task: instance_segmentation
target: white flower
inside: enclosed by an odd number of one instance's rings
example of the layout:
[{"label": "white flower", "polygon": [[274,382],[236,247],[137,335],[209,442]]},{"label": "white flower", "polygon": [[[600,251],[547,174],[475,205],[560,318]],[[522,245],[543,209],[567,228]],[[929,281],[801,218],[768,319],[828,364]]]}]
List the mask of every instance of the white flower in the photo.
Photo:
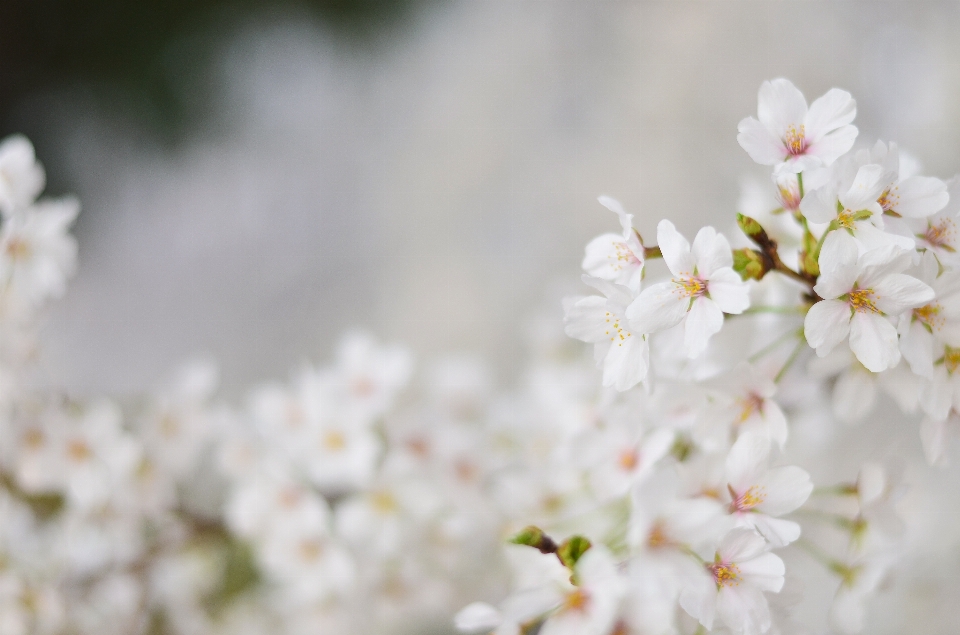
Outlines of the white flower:
[{"label": "white flower", "polygon": [[603,385],[623,391],[634,386],[646,377],[649,363],[649,348],[644,335],[630,327],[625,316],[626,308],[634,299],[628,288],[596,278],[583,275],[583,281],[600,291],[606,297],[588,296],[579,300],[567,308],[565,319],[565,331],[570,337],[595,344],[594,355],[598,368],[603,368]]},{"label": "white flower", "polygon": [[673,277],[670,281],[659,283],[645,289],[627,309],[626,313],[632,327],[643,333],[652,333],[673,327],[685,321],[684,342],[687,354],[691,358],[699,356],[706,347],[710,337],[722,329],[723,313],[740,314],[749,307],[749,288],[732,268],[732,253],[728,241],[711,227],[704,227],[698,232],[692,247],[669,220],[662,220],[658,226],[658,243],[664,259]]},{"label": "white flower", "polygon": [[889,558],[873,556],[861,559],[851,564],[843,565],[842,580],[829,612],[830,624],[841,633],[853,634],[864,630],[865,603],[881,583],[889,565]]},{"label": "white flower", "polygon": [[[787,420],[782,410],[773,398],[778,388],[771,378],[749,363],[743,361],[736,368],[717,379],[710,382],[713,386],[713,398],[716,402],[716,407],[705,419],[706,427],[722,433],[728,438],[731,427],[739,433],[747,431],[758,431],[783,448],[788,436]],[[704,434],[711,434],[709,429]]]},{"label": "white flower", "polygon": [[[896,144],[890,142],[889,146],[878,140],[869,154],[869,162],[883,165],[889,181],[878,200],[884,212],[896,218],[925,218],[942,210],[950,200],[946,183],[938,178],[908,174],[901,169],[899,152]],[[862,150],[858,155],[866,153]]]},{"label": "white flower", "polygon": [[45,174],[43,168],[36,160],[33,146],[28,139],[20,135],[13,135],[0,142],[0,213],[7,217],[16,210],[31,205],[44,188],[45,182]]},{"label": "white flower", "polygon": [[580,558],[575,568],[578,586],[564,592],[559,607],[550,616],[539,631],[540,635],[608,635],[617,617],[624,590],[624,582],[617,570],[614,558],[606,549],[600,546],[593,546]]},{"label": "white flower", "polygon": [[602,429],[590,429],[572,440],[573,464],[585,466],[587,480],[597,500],[607,500],[623,496],[635,485],[641,482],[654,470],[658,461],[668,453],[675,436],[673,430],[663,427],[656,428],[643,435],[640,427],[633,422],[617,421],[608,423]]},{"label": "white flower", "polygon": [[764,592],[779,592],[784,582],[784,565],[781,559],[767,550],[767,542],[753,530],[738,528],[730,531],[720,543],[713,561],[704,564],[704,573],[689,581],[680,596],[680,606],[707,629],[712,630],[716,616],[734,633],[746,635],[758,635],[767,631],[771,625],[769,606]]},{"label": "white flower", "polygon": [[45,201],[30,207],[6,219],[0,231],[0,281],[7,285],[12,294],[34,306],[47,298],[61,296],[66,289],[66,281],[74,272],[76,262],[77,242],[68,231],[79,212],[79,203],[74,199],[67,198],[59,201]]},{"label": "white flower", "polygon": [[852,179],[846,176],[846,166],[838,164],[836,171],[841,174],[839,180],[812,191],[803,198],[800,209],[810,222],[817,223],[831,223],[827,231],[834,229],[848,233],[858,239],[866,250],[894,243],[904,249],[913,249],[914,239],[884,231],[883,208],[879,200],[888,187],[888,176],[881,165],[873,164],[864,165],[858,169]]},{"label": "white flower", "polygon": [[934,292],[930,287],[913,277],[900,273],[910,265],[911,255],[895,247],[882,247],[868,251],[858,257],[857,247],[840,233],[834,232],[826,238],[820,254],[821,274],[814,289],[824,300],[813,305],[808,312],[804,324],[804,333],[809,344],[816,349],[818,356],[824,356],[850,335],[850,348],[865,367],[874,373],[894,367],[900,360],[897,331],[890,320],[906,310],[920,306],[934,298]]},{"label": "white flower", "polygon": [[582,267],[589,275],[626,286],[636,293],[640,288],[644,263],[644,249],[638,234],[632,225],[633,216],[625,212],[619,202],[609,197],[601,196],[598,200],[604,206],[618,215],[622,229],[622,235],[610,233],[601,235],[594,239],[587,245]]},{"label": "white flower", "polygon": [[770,448],[769,437],[755,432],[744,432],[731,449],[726,460],[727,488],[732,499],[728,508],[740,526],[754,528],[775,547],[783,547],[800,537],[800,526],[794,522],[776,518],[796,510],[806,501],[813,489],[813,485],[807,472],[796,466],[768,468]]},{"label": "white flower", "polygon": [[802,93],[787,79],[776,79],[762,83],[758,97],[758,120],[751,117],[743,119],[738,126],[738,141],[755,162],[765,165],[776,165],[779,171],[798,173],[814,168],[828,166],[852,147],[857,135],[857,129],[850,124],[856,116],[856,103],[846,91],[832,89],[814,102],[809,109]]},{"label": "white flower", "polygon": [[938,276],[940,265],[935,255],[927,251],[921,258],[921,262],[916,274],[917,278],[932,288],[936,296],[931,301],[901,316],[899,327],[901,352],[915,374],[930,378],[934,373],[934,357],[937,352],[938,343],[960,347],[960,272],[945,271]]}]

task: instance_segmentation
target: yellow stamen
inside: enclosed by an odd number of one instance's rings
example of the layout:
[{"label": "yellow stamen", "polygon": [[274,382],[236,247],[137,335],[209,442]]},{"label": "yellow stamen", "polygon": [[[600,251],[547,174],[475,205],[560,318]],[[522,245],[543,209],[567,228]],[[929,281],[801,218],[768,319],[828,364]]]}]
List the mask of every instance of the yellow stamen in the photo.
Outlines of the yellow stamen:
[{"label": "yellow stamen", "polygon": [[913,319],[920,322],[926,326],[931,330],[941,328],[945,322],[945,318],[940,315],[942,308],[938,303],[933,303],[913,310]]},{"label": "yellow stamen", "polygon": [[849,293],[849,297],[848,302],[855,311],[864,312],[881,313],[875,303],[876,297],[872,289],[855,289]]},{"label": "yellow stamen", "polygon": [[807,146],[805,138],[805,129],[804,125],[800,125],[798,129],[795,125],[790,125],[787,129],[783,142],[788,151],[793,155],[798,155],[804,152]]},{"label": "yellow stamen", "polygon": [[762,503],[766,498],[766,492],[764,487],[760,486],[752,486],[745,492],[736,498],[731,504],[732,511],[747,511]]},{"label": "yellow stamen", "polygon": [[323,438],[323,447],[334,452],[342,450],[346,447],[346,437],[341,431],[327,431]]},{"label": "yellow stamen", "polygon": [[588,594],[582,589],[579,588],[566,595],[562,609],[564,611],[572,611],[585,612],[589,604],[590,598]]},{"label": "yellow stamen", "polygon": [[715,563],[706,566],[713,575],[718,589],[724,586],[738,586],[740,582],[739,569],[734,563]]},{"label": "yellow stamen", "polygon": [[698,278],[693,277],[689,278],[674,279],[673,282],[679,289],[682,297],[688,297],[692,298],[702,296],[706,291],[707,287],[705,282]]},{"label": "yellow stamen", "polygon": [[957,226],[954,220],[947,218],[942,218],[934,225],[928,225],[928,229],[922,237],[932,246],[942,248],[950,251],[954,251],[953,245],[957,231]]}]

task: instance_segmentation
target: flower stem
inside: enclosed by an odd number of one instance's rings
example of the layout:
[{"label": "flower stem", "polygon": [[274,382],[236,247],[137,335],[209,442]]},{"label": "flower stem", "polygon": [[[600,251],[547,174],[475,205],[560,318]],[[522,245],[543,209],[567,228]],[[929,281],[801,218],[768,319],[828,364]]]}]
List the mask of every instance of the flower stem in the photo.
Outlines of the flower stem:
[{"label": "flower stem", "polygon": [[799,335],[798,330],[792,329],[785,333],[750,356],[748,359],[751,363],[755,362],[774,350],[792,337],[795,337]]},{"label": "flower stem", "polygon": [[774,378],[774,382],[777,383],[782,379],[786,372],[791,366],[803,348],[804,348],[805,342],[802,338],[797,344],[797,345],[791,353],[784,365]]}]

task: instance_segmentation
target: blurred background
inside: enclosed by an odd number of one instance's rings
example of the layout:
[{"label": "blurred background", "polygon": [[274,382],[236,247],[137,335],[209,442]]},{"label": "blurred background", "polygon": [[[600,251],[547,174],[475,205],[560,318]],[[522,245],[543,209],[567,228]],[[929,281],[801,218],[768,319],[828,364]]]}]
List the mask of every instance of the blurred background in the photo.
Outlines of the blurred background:
[{"label": "blurred background", "polygon": [[786,75],[811,99],[838,85],[857,98],[861,145],[892,138],[922,161],[928,173],[948,178],[960,168],[960,4],[953,2],[600,1],[484,0],[0,0],[0,135],[21,131],[32,138],[48,170],[50,194],[76,193],[81,197],[79,274],[45,323],[44,380],[79,394],[132,392],[152,383],[185,357],[206,352],[221,361],[227,392],[238,393],[259,379],[284,377],[299,361],[325,359],[342,330],[358,325],[409,344],[419,355],[476,349],[495,362],[505,380],[523,357],[528,317],[542,311],[560,321],[559,296],[578,283],[582,247],[594,235],[617,227],[615,217],[595,202],[599,193],[618,197],[651,237],[658,220],[669,215],[689,235],[706,222],[729,228],[743,177],[757,169],[736,143],[736,122],[756,110],[756,92],[762,80]]}]

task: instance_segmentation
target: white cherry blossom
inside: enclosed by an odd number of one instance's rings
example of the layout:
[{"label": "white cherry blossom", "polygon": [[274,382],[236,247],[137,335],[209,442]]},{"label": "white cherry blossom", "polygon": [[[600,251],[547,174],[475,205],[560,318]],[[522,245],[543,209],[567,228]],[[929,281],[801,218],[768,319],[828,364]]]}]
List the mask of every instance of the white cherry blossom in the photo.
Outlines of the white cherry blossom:
[{"label": "white cherry blossom", "polygon": [[33,203],[45,186],[45,174],[41,165],[37,162],[32,143],[23,135],[12,135],[0,142],[0,213],[6,216]]},{"label": "white cherry blossom", "polygon": [[784,583],[784,562],[769,550],[764,538],[751,529],[738,528],[730,531],[721,541],[712,560],[703,565],[703,572],[687,584],[680,597],[680,605],[706,629],[712,630],[717,617],[731,632],[746,635],[761,635],[771,627],[771,616],[765,592],[779,593]]},{"label": "white cherry blossom", "polygon": [[848,233],[859,241],[865,250],[887,245],[897,245],[904,249],[912,249],[915,241],[910,237],[884,231],[884,209],[880,201],[889,186],[889,177],[883,166],[876,164],[862,165],[850,178],[847,166],[838,164],[835,171],[840,173],[839,179],[818,189],[808,192],[801,203],[800,209],[809,221],[816,223],[829,223],[828,231],[835,230]]},{"label": "white cherry blossom", "polygon": [[739,525],[756,529],[773,547],[783,547],[800,537],[800,526],[795,522],[777,518],[797,509],[806,501],[813,489],[809,474],[797,466],[768,468],[770,445],[768,437],[758,432],[744,432],[732,447],[726,461],[727,488],[731,498],[729,510]]},{"label": "white cherry blossom", "polygon": [[598,367],[603,369],[603,385],[622,391],[630,389],[646,377],[649,365],[649,347],[644,334],[631,326],[626,318],[626,309],[635,298],[627,287],[584,275],[583,281],[601,292],[604,296],[588,296],[580,299],[567,307],[564,322],[567,335],[594,344],[594,357]]},{"label": "white cherry blossom", "polygon": [[665,262],[673,276],[671,280],[646,287],[627,309],[626,314],[632,327],[643,333],[654,333],[684,323],[684,343],[688,357],[695,358],[703,352],[712,336],[721,330],[723,323],[723,313],[740,314],[749,307],[749,288],[732,268],[733,260],[730,246],[726,238],[711,227],[704,227],[698,232],[692,247],[667,219],[658,224],[658,243]]},{"label": "white cherry blossom", "polygon": [[738,141],[756,163],[777,166],[778,171],[797,173],[831,164],[852,147],[857,135],[857,128],[850,125],[856,115],[856,103],[846,91],[834,88],[808,106],[802,93],[787,79],[776,79],[762,83],[758,97],[758,120],[751,117],[743,119],[738,126]]},{"label": "white cherry blossom", "polygon": [[610,281],[628,287],[635,293],[640,290],[644,264],[644,248],[640,241],[639,235],[633,227],[633,216],[626,213],[619,202],[607,196],[601,196],[598,200],[605,207],[618,215],[622,229],[622,234],[607,233],[597,237],[587,244],[582,267],[588,275]]},{"label": "white cherry blossom", "polygon": [[813,290],[824,299],[811,307],[804,321],[804,332],[807,340],[821,358],[850,335],[850,348],[865,367],[873,372],[879,372],[895,366],[900,360],[897,332],[891,321],[907,310],[921,306],[933,299],[934,293],[930,287],[911,276],[901,273],[910,266],[911,255],[893,246],[876,248],[858,256],[856,246],[836,232],[827,237],[820,255],[821,274]]}]

